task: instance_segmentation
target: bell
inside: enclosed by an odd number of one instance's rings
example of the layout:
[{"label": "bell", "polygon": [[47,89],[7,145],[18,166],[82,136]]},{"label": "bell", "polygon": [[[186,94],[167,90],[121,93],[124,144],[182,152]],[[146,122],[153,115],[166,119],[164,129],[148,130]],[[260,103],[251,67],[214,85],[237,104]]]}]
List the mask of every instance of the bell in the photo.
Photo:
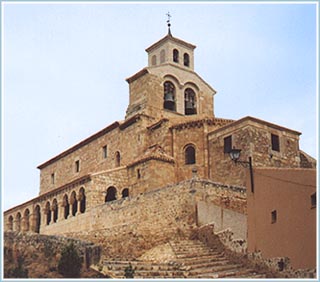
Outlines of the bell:
[{"label": "bell", "polygon": [[196,114],[196,109],[194,103],[191,101],[185,101],[185,114],[187,115],[191,115]]},{"label": "bell", "polygon": [[165,99],[164,97],[165,102],[174,102],[174,98],[172,93],[165,93]]},{"label": "bell", "polygon": [[191,110],[189,109],[194,109],[193,103],[190,101],[186,101],[185,106],[185,108]]}]

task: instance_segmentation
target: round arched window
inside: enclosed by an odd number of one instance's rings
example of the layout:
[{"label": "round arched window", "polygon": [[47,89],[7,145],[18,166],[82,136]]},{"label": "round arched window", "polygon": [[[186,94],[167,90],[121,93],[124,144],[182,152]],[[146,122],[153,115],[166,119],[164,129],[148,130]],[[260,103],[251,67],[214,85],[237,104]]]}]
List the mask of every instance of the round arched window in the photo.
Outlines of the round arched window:
[{"label": "round arched window", "polygon": [[196,95],[192,88],[187,88],[184,93],[185,95],[185,115],[190,115],[197,114],[197,110]]},{"label": "round arched window", "polygon": [[175,95],[175,87],[172,82],[168,81],[167,80],[164,84],[164,108],[169,110],[174,111],[176,110]]},{"label": "round arched window", "polygon": [[195,147],[193,145],[189,145],[185,147],[185,164],[195,164],[196,162],[196,154]]},{"label": "round arched window", "polygon": [[177,63],[179,63],[179,51],[176,49],[174,49],[173,52],[173,61]]},{"label": "round arched window", "polygon": [[183,57],[184,59],[184,66],[185,66],[189,67],[190,65],[190,59],[189,54],[186,53],[185,52]]}]

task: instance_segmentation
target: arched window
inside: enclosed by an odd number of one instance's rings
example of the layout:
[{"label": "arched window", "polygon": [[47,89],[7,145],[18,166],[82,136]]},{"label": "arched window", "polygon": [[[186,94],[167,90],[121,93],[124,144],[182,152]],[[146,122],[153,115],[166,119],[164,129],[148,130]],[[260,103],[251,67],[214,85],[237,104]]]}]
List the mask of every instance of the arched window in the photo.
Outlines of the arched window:
[{"label": "arched window", "polygon": [[190,115],[197,114],[197,110],[196,95],[192,88],[187,88],[184,93],[185,95],[185,115]]},{"label": "arched window", "polygon": [[185,148],[185,164],[195,164],[196,162],[196,156],[195,147],[192,145],[187,145]]},{"label": "arched window", "polygon": [[41,212],[40,207],[38,204],[35,208],[34,212],[35,216],[35,226],[34,230],[36,233],[40,233],[41,217]]},{"label": "arched window", "polygon": [[189,54],[186,53],[185,52],[183,57],[184,59],[184,66],[185,66],[189,67],[190,63],[190,59]]},{"label": "arched window", "polygon": [[119,167],[121,163],[121,156],[119,151],[118,150],[115,154],[115,163],[116,167]]},{"label": "arched window", "polygon": [[8,230],[12,231],[13,229],[13,217],[11,214],[8,219],[7,228]]},{"label": "arched window", "polygon": [[23,231],[29,231],[30,225],[29,219],[30,213],[29,209],[26,209],[24,213],[23,220]]},{"label": "arched window", "polygon": [[177,63],[179,63],[179,51],[176,49],[174,49],[173,52],[173,61]]},{"label": "arched window", "polygon": [[160,53],[160,63],[164,63],[165,61],[165,50],[161,50]]},{"label": "arched window", "polygon": [[123,189],[122,194],[122,198],[125,198],[129,196],[129,190],[130,189],[127,188]]},{"label": "arched window", "polygon": [[52,204],[53,216],[53,221],[54,223],[57,222],[58,218],[58,204],[56,199],[54,199]]},{"label": "arched window", "polygon": [[117,191],[115,187],[112,186],[107,189],[107,193],[105,198],[105,202],[113,201],[117,199],[116,198]]},{"label": "arched window", "polygon": [[172,82],[166,81],[164,84],[164,108],[169,110],[174,111],[176,110],[175,97],[175,87]]},{"label": "arched window", "polygon": [[152,66],[153,66],[157,64],[157,59],[156,55],[153,55],[151,61]]},{"label": "arched window", "polygon": [[78,205],[75,191],[74,191],[71,193],[70,202],[72,206],[72,215],[75,216],[77,212]]},{"label": "arched window", "polygon": [[18,231],[18,233],[21,229],[21,214],[22,213],[18,212],[15,219],[15,231]]},{"label": "arched window", "polygon": [[51,203],[47,202],[45,208],[46,220],[46,224],[49,225],[51,221],[51,213],[50,204]]},{"label": "arched window", "polygon": [[68,200],[68,196],[66,195],[65,194],[63,198],[64,214],[64,218],[67,219],[69,215],[70,211],[70,205]]},{"label": "arched window", "polygon": [[80,212],[83,213],[85,212],[86,208],[86,199],[85,192],[84,188],[80,188],[79,192],[80,208]]}]

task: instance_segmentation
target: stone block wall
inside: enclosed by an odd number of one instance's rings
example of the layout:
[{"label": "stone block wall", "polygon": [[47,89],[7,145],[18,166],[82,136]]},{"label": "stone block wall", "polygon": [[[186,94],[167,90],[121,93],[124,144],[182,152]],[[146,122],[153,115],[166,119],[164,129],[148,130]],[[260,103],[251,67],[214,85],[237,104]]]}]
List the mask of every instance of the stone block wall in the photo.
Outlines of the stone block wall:
[{"label": "stone block wall", "polygon": [[[229,154],[224,152],[224,138],[232,135],[232,147],[241,149],[241,156],[240,160],[247,161],[251,155],[253,167],[287,167],[294,168],[300,166],[299,147],[299,133],[292,130],[288,129],[250,117],[246,117],[231,124],[223,128],[213,131],[208,135],[209,149],[209,169],[210,173],[209,177],[215,181],[242,186],[248,186],[245,177],[246,169],[239,164],[237,165],[230,159]],[[271,134],[278,135],[280,150],[272,150]]]},{"label": "stone block wall", "polygon": [[[180,236],[189,237],[192,231],[196,227],[197,221],[197,202],[204,198],[208,202],[214,202],[218,205],[222,205],[225,209],[241,211],[245,214],[245,190],[238,187],[230,187],[208,181],[198,180],[190,180],[139,195],[118,200],[99,205],[89,211],[53,225],[46,226],[41,230],[45,234],[61,234],[92,241],[102,245],[106,255],[114,257],[131,258],[140,256],[145,251],[159,244]],[[229,198],[228,204],[224,199]]]}]

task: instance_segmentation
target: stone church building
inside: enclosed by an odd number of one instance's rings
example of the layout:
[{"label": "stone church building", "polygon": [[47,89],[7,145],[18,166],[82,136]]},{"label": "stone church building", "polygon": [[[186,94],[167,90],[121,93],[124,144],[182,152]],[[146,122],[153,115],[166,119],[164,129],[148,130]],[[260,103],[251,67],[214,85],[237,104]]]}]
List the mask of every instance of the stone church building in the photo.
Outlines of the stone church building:
[{"label": "stone church building", "polygon": [[[231,161],[229,153],[232,148],[241,149],[241,159],[246,160],[251,156],[255,182],[255,192],[259,189],[259,169],[302,173],[315,172],[315,160],[299,149],[299,132],[288,128],[249,116],[237,120],[215,117],[214,100],[216,92],[194,69],[194,50],[196,46],[173,36],[169,28],[168,34],[147,48],[148,65],[125,80],[129,85],[129,101],[124,120],[115,122],[63,152],[39,165],[40,175],[40,191],[37,197],[4,212],[5,231],[33,232],[43,234],[57,234],[86,239],[102,244],[111,256],[118,257],[119,253],[135,257],[147,250],[176,236],[187,236],[198,226],[214,223],[217,232],[229,227],[237,237],[245,240],[253,252],[264,248],[250,245],[251,230],[248,199],[252,196],[248,169]],[[306,188],[302,198],[309,204],[311,198],[315,199],[315,181],[311,190]],[[306,209],[307,217],[315,218],[316,209]],[[307,265],[297,264],[297,268],[316,267],[311,264]],[[278,220],[281,221],[281,207],[278,207]],[[269,216],[276,208],[271,207],[267,212]]]}]

